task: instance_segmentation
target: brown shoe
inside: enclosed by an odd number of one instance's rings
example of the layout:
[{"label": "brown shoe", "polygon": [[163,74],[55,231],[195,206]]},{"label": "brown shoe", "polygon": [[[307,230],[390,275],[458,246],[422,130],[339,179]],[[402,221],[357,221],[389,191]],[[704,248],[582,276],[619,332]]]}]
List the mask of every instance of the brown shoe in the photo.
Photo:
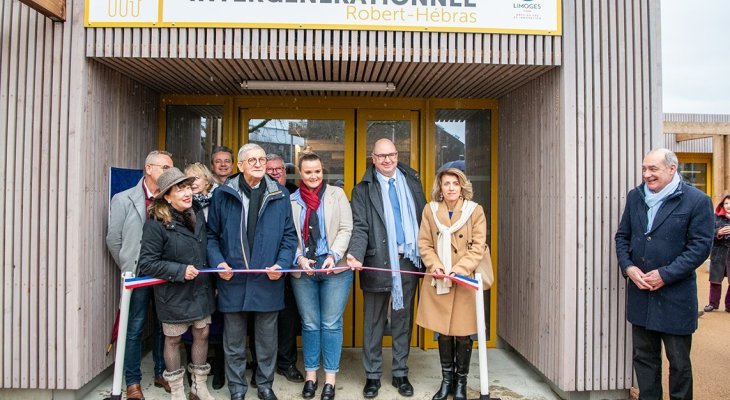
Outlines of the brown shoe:
[{"label": "brown shoe", "polygon": [[135,384],[127,386],[126,400],[143,400],[145,399],[143,394],[141,388],[140,384]]},{"label": "brown shoe", "polygon": [[168,393],[172,392],[169,384],[165,379],[163,376],[159,375],[160,376],[155,376],[154,381],[154,386],[160,388],[164,388],[164,390]]}]

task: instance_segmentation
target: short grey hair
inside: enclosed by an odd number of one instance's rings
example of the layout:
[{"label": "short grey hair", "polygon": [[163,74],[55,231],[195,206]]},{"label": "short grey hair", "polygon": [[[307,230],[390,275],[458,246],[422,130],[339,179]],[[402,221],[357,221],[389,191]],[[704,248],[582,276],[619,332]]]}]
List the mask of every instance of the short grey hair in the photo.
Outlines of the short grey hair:
[{"label": "short grey hair", "polygon": [[281,160],[283,164],[285,163],[283,157],[277,154],[273,153],[268,153],[266,156],[267,161]]},{"label": "short grey hair", "polygon": [[665,162],[666,166],[671,168],[673,166],[678,167],[679,162],[677,157],[675,153],[670,150],[666,150],[665,157]]},{"label": "short grey hair", "polygon": [[240,148],[238,152],[238,160],[240,161],[244,159],[243,155],[248,152],[254,150],[260,150],[265,153],[264,149],[259,145],[254,143],[247,143]]},{"label": "short grey hair", "polygon": [[168,157],[172,158],[172,154],[169,152],[162,150],[154,150],[147,154],[145,161],[145,165],[150,164],[154,164],[157,159],[160,155],[168,156]]}]

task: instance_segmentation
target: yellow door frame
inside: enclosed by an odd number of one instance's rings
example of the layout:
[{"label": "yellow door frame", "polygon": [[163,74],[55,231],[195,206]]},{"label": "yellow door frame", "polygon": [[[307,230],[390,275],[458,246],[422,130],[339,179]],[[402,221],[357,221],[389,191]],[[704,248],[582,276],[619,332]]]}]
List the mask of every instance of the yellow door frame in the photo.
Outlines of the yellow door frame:
[{"label": "yellow door frame", "polygon": [[[419,113],[421,135],[415,135],[417,144],[412,144],[411,152],[413,156],[411,162],[420,171],[424,190],[428,198],[436,170],[434,154],[436,145],[435,115],[437,109],[483,109],[491,111],[491,236],[490,247],[495,278],[494,284],[490,296],[489,347],[495,347],[497,335],[497,285],[499,277],[497,240],[498,236],[498,103],[492,99],[426,99],[365,97],[307,97],[285,96],[268,97],[264,96],[205,96],[183,95],[164,95],[160,98],[158,143],[160,148],[165,148],[166,116],[166,105],[220,105],[224,107],[224,145],[236,150],[246,142],[248,125],[240,123],[249,111],[269,112],[273,115],[278,115],[275,110],[286,110],[289,115],[326,115],[331,112],[335,113],[347,109],[355,112],[368,111],[408,110]],[[358,168],[358,179],[363,174],[359,170],[367,162],[361,156],[365,143],[364,138],[357,138],[358,155],[346,158],[346,171],[350,168]],[[419,343],[422,348],[436,348],[437,345],[423,329],[419,328]],[[349,196],[355,182],[346,177],[346,192]],[[346,142],[346,151],[352,151],[356,142]],[[302,114],[293,114],[301,110]],[[359,163],[354,166],[347,163]]]},{"label": "yellow door frame", "polygon": [[713,162],[712,164],[713,157],[713,153],[701,153],[681,152],[676,153],[678,159],[680,163],[686,163],[707,164],[707,180],[706,184],[707,190],[707,194],[713,198],[714,198],[715,194],[713,192]]}]

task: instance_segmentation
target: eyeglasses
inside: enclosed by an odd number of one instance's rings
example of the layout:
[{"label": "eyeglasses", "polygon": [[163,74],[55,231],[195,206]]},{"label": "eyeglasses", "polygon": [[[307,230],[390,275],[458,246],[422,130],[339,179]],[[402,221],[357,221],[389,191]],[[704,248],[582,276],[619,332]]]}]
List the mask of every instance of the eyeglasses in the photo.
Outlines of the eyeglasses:
[{"label": "eyeglasses", "polygon": [[167,170],[173,167],[171,165],[155,164],[148,164],[150,165],[160,167],[161,169],[166,171]]},{"label": "eyeglasses", "polygon": [[245,161],[251,166],[255,166],[257,163],[261,165],[265,165],[267,161],[266,157],[255,158],[251,157],[253,158],[249,158]]},{"label": "eyeglasses", "polygon": [[273,173],[282,173],[284,170],[285,169],[281,167],[278,167],[274,168],[268,168],[267,167],[266,172],[270,174]]},{"label": "eyeglasses", "polygon": [[379,162],[383,162],[387,159],[389,159],[393,161],[397,160],[398,152],[393,152],[395,153],[380,154],[372,153],[373,156],[376,157]]}]

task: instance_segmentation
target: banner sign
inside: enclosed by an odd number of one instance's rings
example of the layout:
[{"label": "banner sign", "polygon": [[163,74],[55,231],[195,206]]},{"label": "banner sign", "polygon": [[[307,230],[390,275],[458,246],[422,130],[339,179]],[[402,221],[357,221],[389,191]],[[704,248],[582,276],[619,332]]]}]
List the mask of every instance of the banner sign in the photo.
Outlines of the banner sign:
[{"label": "banner sign", "polygon": [[192,27],[225,28],[239,27],[252,28],[326,29],[361,30],[460,32],[561,35],[561,0],[86,0],[86,27]]}]

